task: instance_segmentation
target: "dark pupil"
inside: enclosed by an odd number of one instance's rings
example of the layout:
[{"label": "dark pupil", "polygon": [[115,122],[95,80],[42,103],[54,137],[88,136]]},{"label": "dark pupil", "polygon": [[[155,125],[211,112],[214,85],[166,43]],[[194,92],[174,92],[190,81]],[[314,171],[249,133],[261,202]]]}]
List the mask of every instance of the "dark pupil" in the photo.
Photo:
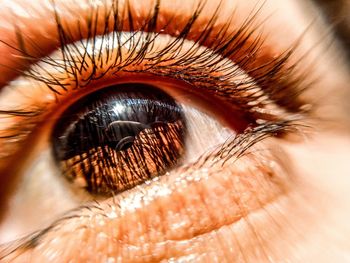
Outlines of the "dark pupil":
[{"label": "dark pupil", "polygon": [[91,193],[96,194],[111,195],[125,190],[154,177],[163,174],[177,164],[184,151],[185,124],[182,109],[168,94],[150,85],[134,84],[122,84],[106,88],[91,94],[78,101],[63,113],[54,130],[52,139],[54,156],[58,161],[65,176],[72,182],[87,189]]}]

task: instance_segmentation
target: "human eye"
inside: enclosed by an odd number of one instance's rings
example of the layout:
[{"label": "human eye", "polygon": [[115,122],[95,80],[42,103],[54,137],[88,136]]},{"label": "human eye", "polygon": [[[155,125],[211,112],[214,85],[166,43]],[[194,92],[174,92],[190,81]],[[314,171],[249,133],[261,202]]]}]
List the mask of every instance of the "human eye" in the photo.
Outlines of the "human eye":
[{"label": "human eye", "polygon": [[[2,63],[0,106],[1,128],[0,141],[3,218],[0,242],[22,238],[3,245],[0,256],[3,260],[64,261],[131,261],[136,262],[170,260],[198,261],[210,260],[245,261],[280,259],[284,256],[276,252],[278,241],[268,241],[279,232],[286,240],[299,232],[292,231],[296,218],[288,214],[294,211],[302,215],[306,185],[294,165],[295,153],[302,142],[289,139],[313,129],[314,123],[328,123],[321,120],[311,92],[312,88],[326,86],[317,79],[318,67],[311,62],[314,55],[319,54],[312,41],[307,41],[301,36],[306,29],[306,22],[298,26],[289,25],[290,34],[271,34],[277,22],[267,18],[275,5],[270,3],[239,3],[234,8],[229,0],[219,4],[209,1],[183,3],[164,1],[132,1],[78,1],[70,6],[64,1],[30,3],[33,12],[24,9],[24,3],[12,3],[12,17],[21,19],[10,23],[11,33],[0,39],[2,49],[12,53]],[[35,16],[44,25],[36,27],[25,19]],[[286,2],[280,8],[288,6],[293,9],[293,4]]]}]

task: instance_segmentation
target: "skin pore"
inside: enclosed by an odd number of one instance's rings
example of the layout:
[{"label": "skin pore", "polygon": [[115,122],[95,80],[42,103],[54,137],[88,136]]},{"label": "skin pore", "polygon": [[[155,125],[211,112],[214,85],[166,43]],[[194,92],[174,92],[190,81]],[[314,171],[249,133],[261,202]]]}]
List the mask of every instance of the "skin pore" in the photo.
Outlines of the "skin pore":
[{"label": "skin pore", "polygon": [[[256,61],[261,64],[274,58],[296,45],[288,64],[292,66],[296,63],[305,83],[312,83],[301,96],[306,105],[312,105],[312,112],[300,121],[300,135],[265,139],[256,143],[247,154],[240,158],[234,156],[226,162],[222,156],[214,165],[198,164],[175,170],[151,184],[140,185],[113,198],[101,200],[85,209],[80,209],[76,216],[59,221],[54,221],[64,212],[76,207],[67,201],[69,209],[59,203],[67,202],[57,194],[47,210],[27,209],[18,212],[14,209],[38,204],[11,205],[11,195],[19,195],[16,185],[19,181],[10,182],[11,177],[21,169],[12,167],[28,165],[32,159],[18,155],[19,164],[14,162],[14,158],[0,159],[1,201],[4,212],[0,224],[0,243],[15,239],[6,232],[10,221],[21,222],[25,216],[31,223],[31,213],[40,218],[38,210],[47,221],[25,229],[17,238],[56,222],[48,231],[42,231],[36,240],[21,247],[8,255],[9,247],[3,244],[0,256],[4,262],[118,262],[191,261],[226,262],[343,262],[349,259],[350,229],[349,225],[350,213],[348,190],[350,186],[350,168],[348,162],[350,154],[349,112],[347,106],[349,76],[346,64],[329,28],[323,22],[314,6],[305,1],[251,1],[227,0],[222,2],[216,25],[224,25],[232,17],[227,31],[235,32],[251,13],[256,9],[255,23],[262,26],[252,34],[251,39],[261,36],[264,40]],[[71,30],[73,38],[71,42],[79,40],[76,20],[87,18],[92,5],[101,6],[98,12],[100,16],[111,7],[111,1],[76,1],[69,5],[64,1],[55,1],[55,8],[47,1],[36,0],[26,3],[19,1],[0,1],[0,88],[5,90],[10,81],[19,77],[21,70],[27,69],[32,61],[23,59],[20,52],[12,47],[19,47],[18,29],[25,37],[23,41],[34,42],[36,46],[28,45],[28,52],[39,59],[57,49],[59,44],[55,14],[60,16],[63,27]],[[172,1],[162,0],[159,17],[177,15],[185,20],[199,4],[195,1]],[[155,1],[129,0],[129,4],[136,20],[144,21]],[[197,27],[206,23],[214,14],[218,1],[207,0],[204,5]],[[46,139],[38,139],[35,149],[40,152]],[[31,202],[43,202],[44,195],[39,195],[39,200],[30,197]],[[0,94],[1,107],[5,105],[5,92]],[[175,34],[175,30],[169,28],[169,34]],[[47,131],[35,136],[44,137]],[[49,165],[41,173],[48,173]],[[119,1],[120,6],[127,5],[123,1]],[[49,129],[49,124],[42,129]]]}]

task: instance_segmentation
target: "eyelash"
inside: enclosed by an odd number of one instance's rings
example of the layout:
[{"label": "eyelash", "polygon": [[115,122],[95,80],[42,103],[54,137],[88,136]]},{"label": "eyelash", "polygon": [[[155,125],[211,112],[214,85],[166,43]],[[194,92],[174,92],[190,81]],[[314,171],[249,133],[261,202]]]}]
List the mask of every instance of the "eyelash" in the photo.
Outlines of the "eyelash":
[{"label": "eyelash", "polygon": [[[303,109],[304,102],[299,98],[304,86],[308,86],[303,77],[307,72],[300,72],[297,64],[288,65],[297,44],[277,57],[261,66],[254,66],[259,53],[264,42],[262,38],[256,38],[246,47],[250,36],[258,29],[254,22],[259,9],[246,19],[245,23],[234,33],[227,35],[228,26],[223,27],[221,31],[215,32],[217,15],[219,11],[219,6],[215,13],[209,20],[197,39],[191,39],[198,45],[193,45],[193,49],[175,65],[166,69],[162,68],[158,73],[153,72],[153,74],[186,81],[196,87],[208,87],[207,83],[216,83],[212,87],[211,93],[216,95],[225,100],[230,99],[251,120],[251,126],[243,133],[229,141],[218,151],[210,153],[211,157],[222,160],[228,160],[234,156],[238,158],[242,156],[255,144],[268,137],[296,131],[296,121],[302,119],[305,113]],[[253,87],[249,85],[239,87],[227,86],[225,80],[229,79],[232,75],[227,74],[218,78],[207,78],[208,68],[216,68],[219,60],[214,62],[210,60],[203,64],[201,68],[192,68],[188,63],[202,60],[199,56],[194,59],[191,55],[198,51],[197,46],[206,46],[202,54],[216,54],[224,58],[235,57],[235,63],[250,75],[263,92],[259,94],[243,97],[241,96]],[[13,132],[9,137],[17,141],[26,136],[35,124],[34,118],[39,118],[46,109],[31,109],[0,110],[0,118],[15,117],[23,118],[25,123],[31,124],[13,128]],[[79,67],[70,61],[71,55],[65,47],[73,42],[74,37],[69,31],[65,31],[58,13],[56,11],[56,21],[59,34],[60,44],[64,59],[65,71],[77,88],[85,87],[79,83]],[[200,16],[204,1],[199,3],[196,9],[185,24],[182,31],[176,35],[174,41],[168,45],[153,58],[160,66],[163,62],[160,55],[178,44],[174,54],[183,46],[183,39],[188,38],[195,23]],[[106,23],[103,33],[116,32],[118,38],[122,33],[119,28],[128,27],[129,31],[134,31],[135,25],[131,22],[135,19],[127,3],[126,17],[118,18],[118,10],[113,9],[105,19],[107,22],[114,14],[113,28],[108,28]],[[53,76],[49,78],[44,78],[33,71],[19,72],[24,76],[41,82],[59,97],[64,92],[69,92],[64,83],[65,79],[60,79]],[[168,31],[171,18],[164,28],[157,28],[159,2],[157,2],[145,23],[139,26],[139,31],[152,32]],[[37,244],[41,236],[61,224],[65,218],[62,218],[51,226],[28,238],[22,243],[21,247],[31,247]],[[281,106],[288,114],[281,116],[267,116],[259,113],[259,109],[271,103]],[[18,32],[20,49],[11,46],[32,62],[39,60],[42,56],[34,56],[26,52],[25,37],[22,33]],[[142,43],[141,50],[136,57],[144,60],[147,55],[148,49],[161,33],[148,34],[154,37]],[[87,39],[96,39],[97,35],[96,28],[91,17],[97,16],[92,13],[90,18],[85,21],[88,25]],[[48,57],[41,62],[61,69],[61,64],[56,63],[52,58]],[[91,72],[95,72],[102,67],[92,58]],[[124,60],[123,64],[128,65],[140,62],[130,56],[128,60]],[[11,253],[5,248],[0,255],[0,259]],[[97,76],[92,75],[84,81],[88,83]],[[200,166],[206,160],[200,159],[194,165]],[[102,75],[106,74],[108,70],[117,70],[118,64],[114,68],[107,69]],[[84,62],[86,53],[84,52],[80,58]],[[84,208],[91,209],[85,206],[77,209],[78,213]],[[0,140],[7,140],[9,136],[5,137],[0,136]],[[128,21],[128,24],[121,25],[121,21]],[[250,51],[250,56],[241,54]],[[215,39],[211,44],[208,39]],[[35,43],[29,44],[35,48]],[[130,40],[134,45],[139,44]],[[129,50],[136,50],[135,46]],[[192,74],[185,75],[186,71]],[[233,70],[231,74],[238,73]],[[182,69],[176,71],[176,67]],[[80,37],[84,34],[79,32]],[[119,8],[117,3],[115,8]],[[226,69],[226,73],[231,71]],[[202,157],[208,158],[208,155]]]},{"label": "eyelash", "polygon": [[[243,133],[228,141],[220,147],[206,155],[205,154],[194,163],[190,164],[192,169],[200,169],[206,164],[208,159],[211,159],[210,166],[215,166],[216,163],[220,162],[223,167],[226,162],[234,158],[240,158],[249,153],[248,150],[252,148],[256,143],[273,136],[281,132],[297,132],[295,124],[286,121],[272,124],[270,123],[254,128],[248,129]],[[40,244],[42,238],[44,238],[47,233],[54,231],[64,225],[65,221],[71,220],[71,219],[84,217],[84,211],[90,211],[95,210],[95,213],[103,217],[107,217],[97,200],[80,206],[67,212],[48,226],[42,229],[17,240],[12,241],[8,243],[0,245],[0,260],[5,258],[15,252],[19,252],[34,248]],[[185,174],[191,168],[184,166],[178,168]],[[116,206],[118,201],[113,201]],[[121,193],[121,200],[123,197],[123,193]]]},{"label": "eyelash", "polygon": [[[261,48],[264,42],[262,38],[250,39],[252,34],[256,32],[259,27],[254,24],[257,15],[261,7],[254,11],[236,31],[228,34],[228,25],[224,26],[218,31],[217,21],[220,5],[195,39],[191,34],[194,26],[200,16],[204,6],[204,1],[200,2],[178,34],[169,31],[169,25],[174,22],[170,17],[162,28],[158,27],[160,1],[157,1],[145,22],[138,26],[139,30],[135,30],[134,17],[130,5],[126,4],[127,9],[123,11],[124,16],[118,17],[119,5],[117,0],[111,11],[106,13],[104,19],[105,23],[102,33],[114,32],[118,42],[123,33],[120,29],[126,28],[130,31],[141,32],[154,32],[146,35],[141,44],[132,37],[125,43],[131,45],[129,56],[123,61],[119,48],[117,56],[113,57],[113,53],[107,54],[107,61],[114,58],[114,65],[108,68],[98,75],[94,74],[103,68],[100,50],[92,56],[88,57],[87,47],[81,39],[78,43],[82,44],[85,50],[80,54],[77,45],[73,41],[74,37],[69,30],[64,30],[61,17],[55,10],[55,16],[62,54],[64,67],[49,56],[41,60],[41,64],[25,72],[19,72],[25,77],[41,82],[59,98],[65,92],[69,93],[67,86],[73,84],[75,88],[84,88],[86,85],[112,71],[114,75],[121,71],[127,71],[124,67],[147,62],[149,67],[145,70],[131,70],[127,72],[146,73],[160,77],[164,76],[189,83],[198,90],[203,89],[222,100],[227,101],[235,106],[245,117],[252,126],[264,123],[300,119],[305,112],[303,108],[304,103],[299,96],[303,87],[307,86],[304,80],[305,71],[298,74],[298,65],[289,62],[296,45],[272,60],[266,62],[262,65],[255,66],[256,61],[260,54]],[[45,108],[28,109],[0,110],[0,118],[11,116],[22,118],[21,123],[29,123],[20,127],[12,127],[12,133],[7,131],[6,136],[0,136],[4,141],[10,137],[15,141],[22,141],[35,124],[34,116],[41,116]],[[239,75],[236,68],[227,68],[226,64],[218,65],[221,59],[234,57],[234,61],[239,67],[244,69],[251,78],[246,79],[238,85],[226,82],[233,77]],[[166,32],[174,36],[174,40],[152,57],[147,56],[152,45],[161,34],[156,32]],[[186,38],[192,38],[194,44],[179,60],[171,64],[167,61],[162,60],[162,55],[171,51],[174,57],[183,46]],[[95,46],[98,35],[97,30],[97,21],[98,15],[91,12],[84,22],[88,25],[87,39],[92,39]],[[44,70],[45,64],[65,71],[65,78],[60,78],[50,75],[46,78],[36,70]],[[21,32],[17,32],[21,54],[29,60],[36,61],[42,56],[28,55],[25,37]],[[266,105],[276,104],[284,110],[284,114],[275,114],[264,110]],[[83,82],[79,79],[87,59],[90,63],[88,71],[93,73]],[[252,78],[261,91],[257,92],[253,90]],[[192,57],[204,45],[204,49],[196,57]],[[224,72],[219,76],[213,76],[212,72]],[[35,43],[29,42],[33,49],[37,48]],[[105,44],[106,38],[102,38],[101,47]],[[113,28],[108,27],[112,18]],[[69,43],[74,49],[65,48]],[[78,34],[82,38],[84,34],[80,30]],[[73,55],[72,49],[77,50]],[[179,27],[172,25],[175,29]],[[204,62],[203,57],[207,58]]]}]

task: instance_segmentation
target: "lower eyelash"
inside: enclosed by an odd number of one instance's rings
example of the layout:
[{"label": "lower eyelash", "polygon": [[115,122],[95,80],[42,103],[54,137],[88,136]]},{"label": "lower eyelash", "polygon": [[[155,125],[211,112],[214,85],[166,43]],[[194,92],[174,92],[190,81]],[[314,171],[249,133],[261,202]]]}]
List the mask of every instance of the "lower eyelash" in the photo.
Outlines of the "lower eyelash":
[{"label": "lower eyelash", "polygon": [[[294,123],[288,122],[280,122],[278,123],[270,123],[259,126],[255,128],[249,129],[245,132],[229,140],[225,143],[219,146],[211,152],[205,154],[193,163],[178,168],[178,171],[185,175],[193,171],[201,168],[205,166],[212,167],[218,163],[222,166],[224,166],[226,162],[239,159],[250,153],[250,150],[254,145],[267,138],[275,136],[280,133],[289,132],[296,132],[297,128]],[[84,211],[89,210],[96,210],[96,213],[104,217],[105,216],[104,211],[98,201],[94,200],[92,203],[81,206],[66,213],[47,227],[23,238],[4,244],[0,245],[0,260],[5,258],[15,252],[22,253],[29,249],[34,248],[41,244],[42,239],[49,233],[55,231],[65,224],[66,221],[75,218],[80,218],[84,216]],[[124,193],[121,193],[118,197],[123,198]],[[113,205],[118,205],[116,200]]]}]

